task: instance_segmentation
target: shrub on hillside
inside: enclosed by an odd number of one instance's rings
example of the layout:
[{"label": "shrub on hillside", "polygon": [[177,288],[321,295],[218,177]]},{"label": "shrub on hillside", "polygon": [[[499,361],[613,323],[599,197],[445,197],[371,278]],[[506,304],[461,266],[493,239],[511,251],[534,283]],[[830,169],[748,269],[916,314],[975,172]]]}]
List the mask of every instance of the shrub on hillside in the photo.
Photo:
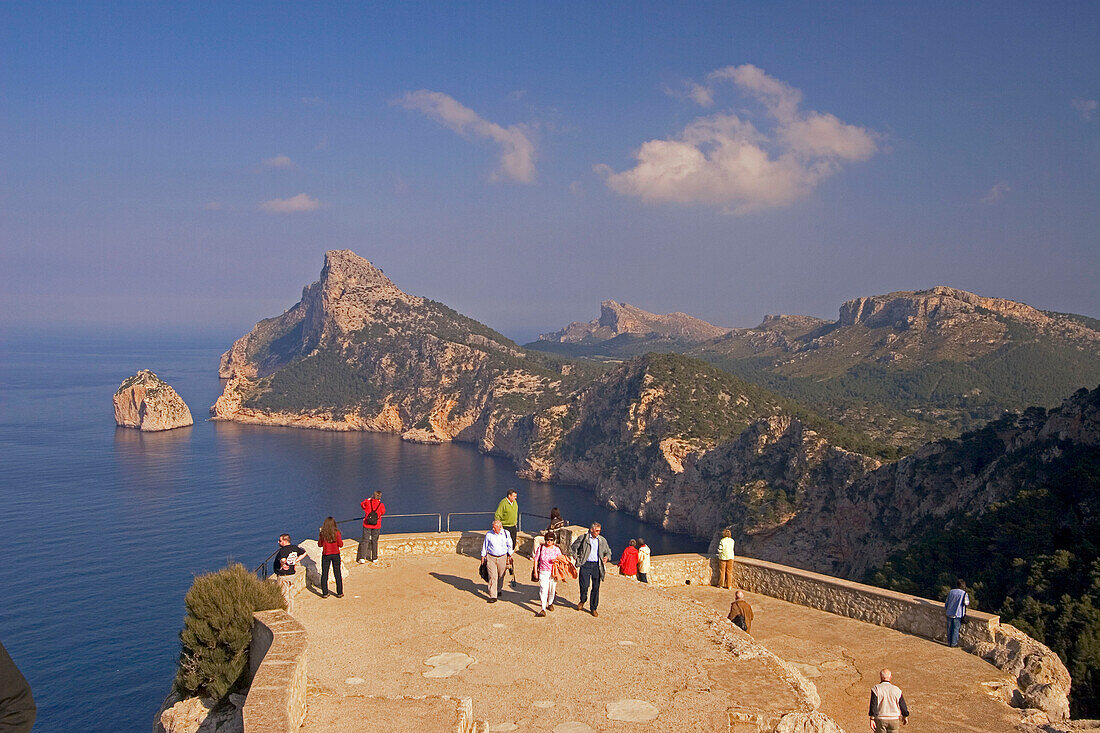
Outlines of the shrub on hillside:
[{"label": "shrub on hillside", "polygon": [[221,570],[197,576],[185,598],[186,612],[183,629],[180,633],[181,648],[176,683],[177,688],[186,695],[208,697],[220,700],[243,684],[248,664],[248,650],[251,640],[253,613],[257,611],[286,608],[278,586],[273,583],[262,581],[239,564],[232,564]]}]

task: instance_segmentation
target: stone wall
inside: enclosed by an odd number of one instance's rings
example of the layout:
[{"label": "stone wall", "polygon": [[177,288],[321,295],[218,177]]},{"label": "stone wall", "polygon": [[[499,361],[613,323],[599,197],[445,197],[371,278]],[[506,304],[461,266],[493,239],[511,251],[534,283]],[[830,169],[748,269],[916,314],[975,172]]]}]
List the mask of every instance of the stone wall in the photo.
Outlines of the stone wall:
[{"label": "stone wall", "polygon": [[283,610],[255,612],[250,650],[250,669],[252,680],[243,709],[244,733],[296,733],[304,721],[306,713],[307,650],[308,640],[305,630],[298,621]]},{"label": "stone wall", "polygon": [[[735,563],[735,577],[739,587],[747,591],[894,629],[905,633],[946,643],[946,622],[943,603],[757,559],[738,556]],[[1012,703],[1019,707],[1040,709],[1054,721],[1069,718],[1070,675],[1061,660],[1049,648],[1010,625],[1001,623],[998,616],[979,611],[970,611],[961,627],[960,645],[964,650],[981,657],[1016,678],[1018,687]],[[653,585],[665,587],[693,584],[716,585],[718,576],[717,560],[700,554],[653,556],[649,580]]]}]

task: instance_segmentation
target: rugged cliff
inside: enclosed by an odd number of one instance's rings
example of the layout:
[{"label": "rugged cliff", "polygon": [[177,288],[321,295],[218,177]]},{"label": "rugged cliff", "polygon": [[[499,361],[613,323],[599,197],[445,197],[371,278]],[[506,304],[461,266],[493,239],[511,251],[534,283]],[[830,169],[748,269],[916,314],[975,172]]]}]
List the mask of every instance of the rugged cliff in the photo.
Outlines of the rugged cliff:
[{"label": "rugged cliff", "polygon": [[[1080,391],[1051,411],[1037,407],[1005,416],[959,438],[930,443],[906,458],[881,467],[851,481],[821,481],[805,494],[801,512],[782,527],[751,537],[746,546],[752,554],[831,574],[859,578],[869,569],[880,566],[895,551],[933,531],[939,531],[969,517],[980,516],[996,505],[1081,466],[1100,464],[1100,388]],[[1096,507],[1084,507],[1082,511],[1092,513]]]},{"label": "rugged cliff", "polygon": [[695,359],[673,354],[647,354],[613,368],[526,351],[490,329],[435,302],[403,293],[372,264],[350,252],[328,252],[320,280],[304,289],[301,301],[279,317],[262,321],[223,356],[221,374],[230,380],[212,410],[215,419],[329,429],[386,431],[424,442],[455,440],[474,443],[481,451],[511,457],[522,477],[576,483],[594,488],[600,501],[670,529],[704,537],[726,523],[748,533],[775,527],[797,515],[810,484],[823,480],[847,480],[879,463],[853,451],[873,453],[881,446],[794,403]]},{"label": "rugged cliff", "polygon": [[223,355],[219,374],[230,380],[211,412],[216,419],[341,430],[369,430],[402,433],[407,439],[435,442],[461,437],[473,443],[495,433],[499,421],[530,412],[547,403],[560,401],[577,376],[564,375],[561,361],[541,355],[531,356],[500,334],[433,301],[403,293],[373,264],[349,251],[329,251],[319,281],[305,288],[300,302],[280,316],[262,321]]},{"label": "rugged cliff", "polygon": [[166,430],[193,425],[193,418],[187,405],[171,386],[160,379],[151,370],[142,370],[123,381],[113,397],[113,403],[116,422],[119,426],[137,428],[146,432]]},{"label": "rugged cliff", "polygon": [[574,322],[557,332],[540,335],[538,341],[566,343],[596,343],[629,334],[640,336],[652,336],[689,343],[700,342],[717,337],[730,331],[684,313],[678,312],[662,315],[654,314],[632,305],[605,299],[601,304],[601,313],[599,318],[586,323]]},{"label": "rugged cliff", "polygon": [[[222,375],[231,378],[212,411],[217,419],[330,429],[387,431],[425,442],[456,440],[475,444],[482,451],[512,458],[522,477],[575,483],[592,488],[601,502],[671,530],[708,538],[719,527],[731,526],[757,556],[856,577],[932,523],[954,511],[978,511],[1019,485],[1012,471],[998,473],[988,461],[1041,444],[1028,427],[1042,408],[1007,418],[957,440],[927,444],[905,460],[880,467],[890,447],[763,387],[685,355],[649,353],[615,365],[560,358],[521,348],[491,329],[436,302],[406,294],[367,261],[348,251],[328,252],[320,280],[304,289],[301,302],[279,317],[262,321],[223,356]],[[983,319],[994,306],[1059,338],[1091,339],[1089,323],[941,289],[852,302],[844,308],[844,327],[787,315],[767,318],[753,337],[805,344],[845,328],[869,329],[936,320],[921,333],[950,331],[957,320]]]}]

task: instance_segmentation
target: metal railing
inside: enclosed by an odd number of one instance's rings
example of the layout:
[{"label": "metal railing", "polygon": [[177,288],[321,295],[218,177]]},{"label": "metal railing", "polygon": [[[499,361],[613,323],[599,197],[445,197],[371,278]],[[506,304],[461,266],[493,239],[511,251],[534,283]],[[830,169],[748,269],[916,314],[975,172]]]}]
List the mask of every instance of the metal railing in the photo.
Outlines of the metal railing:
[{"label": "metal railing", "polygon": [[[481,511],[479,512],[451,512],[446,515],[447,519],[446,526],[449,533],[451,530],[451,516],[481,516],[486,515],[491,516],[495,515],[495,511]],[[550,517],[542,515],[530,513],[525,513],[521,512],[518,516],[517,531],[522,531],[523,527],[523,517],[525,516],[549,520]]]},{"label": "metal railing", "polygon": [[[437,532],[442,532],[442,514],[438,513],[420,513],[398,514],[387,514],[382,515],[387,519],[392,519],[410,517],[437,517]],[[348,519],[336,521],[338,525],[353,522],[362,522],[365,517],[359,516]]]}]

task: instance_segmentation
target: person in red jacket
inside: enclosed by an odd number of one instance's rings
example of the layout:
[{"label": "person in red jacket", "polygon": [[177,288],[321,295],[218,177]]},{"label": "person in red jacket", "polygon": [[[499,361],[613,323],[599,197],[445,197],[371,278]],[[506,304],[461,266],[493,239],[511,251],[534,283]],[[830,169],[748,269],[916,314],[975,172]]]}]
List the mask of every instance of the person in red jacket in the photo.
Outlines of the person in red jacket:
[{"label": "person in red jacket", "polygon": [[361,504],[364,514],[362,541],[360,542],[357,553],[357,562],[361,564],[369,560],[373,563],[378,561],[378,538],[380,533],[381,519],[386,511],[385,504],[381,501],[382,491],[374,491],[372,498],[364,500]]},{"label": "person in red jacket", "polygon": [[619,562],[619,569],[621,574],[634,578],[636,578],[638,565],[638,555],[637,544],[635,540],[631,539],[628,546],[624,549]]},{"label": "person in red jacket", "polygon": [[340,549],[343,545],[341,534],[333,517],[329,515],[320,529],[318,543],[321,548],[322,582],[322,597],[328,597],[329,593],[328,586],[328,578],[330,567],[332,567],[335,578],[336,591],[335,595],[338,599],[343,597]]}]

